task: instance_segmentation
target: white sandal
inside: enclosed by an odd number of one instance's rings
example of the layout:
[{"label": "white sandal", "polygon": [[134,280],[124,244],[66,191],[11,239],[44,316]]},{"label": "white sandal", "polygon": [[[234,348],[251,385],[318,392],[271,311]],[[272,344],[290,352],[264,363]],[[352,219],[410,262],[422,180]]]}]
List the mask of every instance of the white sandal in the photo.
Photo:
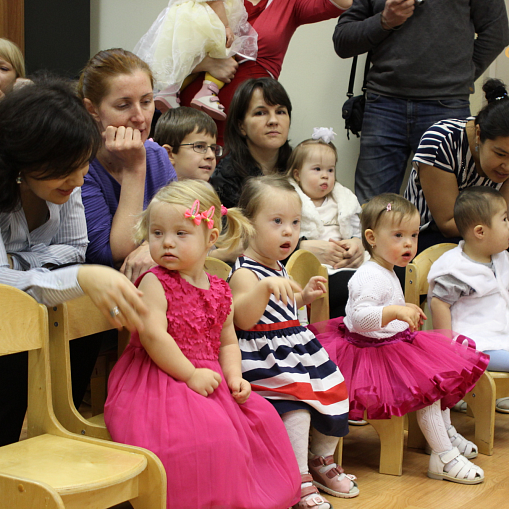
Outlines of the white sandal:
[{"label": "white sandal", "polygon": [[447,431],[449,437],[451,441],[452,447],[457,447],[460,452],[465,458],[470,459],[476,458],[478,455],[478,449],[476,445],[472,442],[466,439],[460,434],[456,430],[454,426],[451,426]]},{"label": "white sandal", "polygon": [[497,412],[504,413],[509,413],[509,397],[503,397],[505,398],[500,398],[496,400],[496,406],[495,408]]},{"label": "white sandal", "polygon": [[[439,454],[432,451],[429,463],[429,468],[427,474],[429,478],[440,480],[446,480],[462,484],[478,484],[484,481],[484,474],[483,470],[462,456],[457,447],[453,447],[451,451],[444,452]],[[447,473],[444,469],[444,465],[456,459],[456,462]]]}]

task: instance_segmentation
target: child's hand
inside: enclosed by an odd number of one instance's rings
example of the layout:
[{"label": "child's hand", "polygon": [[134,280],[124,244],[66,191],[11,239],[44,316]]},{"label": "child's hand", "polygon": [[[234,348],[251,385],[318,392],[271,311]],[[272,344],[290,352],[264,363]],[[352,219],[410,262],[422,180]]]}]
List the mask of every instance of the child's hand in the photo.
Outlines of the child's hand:
[{"label": "child's hand", "polygon": [[251,392],[251,386],[249,382],[240,377],[236,377],[229,381],[229,387],[233,397],[238,404],[242,404],[246,402]]},{"label": "child's hand", "polygon": [[230,27],[226,27],[225,29],[226,35],[226,48],[230,48],[231,47],[235,37],[233,32],[231,28]]},{"label": "child's hand", "polygon": [[326,292],[326,288],[325,284],[327,281],[325,277],[319,276],[313,276],[309,281],[305,287],[302,292],[303,305],[309,304]]},{"label": "child's hand", "polygon": [[407,304],[404,306],[394,306],[395,310],[395,319],[403,321],[409,324],[411,332],[413,332],[418,329],[422,324],[424,319],[427,319],[421,309],[417,306],[413,304]]},{"label": "child's hand", "polygon": [[197,368],[186,382],[189,388],[201,395],[206,397],[214,392],[221,382],[221,376],[215,371],[205,368]]},{"label": "child's hand", "polygon": [[294,281],[281,277],[274,276],[263,279],[259,284],[266,286],[269,293],[274,295],[276,301],[281,301],[285,307],[289,301],[293,303],[294,299],[294,294],[302,291],[301,287]]}]

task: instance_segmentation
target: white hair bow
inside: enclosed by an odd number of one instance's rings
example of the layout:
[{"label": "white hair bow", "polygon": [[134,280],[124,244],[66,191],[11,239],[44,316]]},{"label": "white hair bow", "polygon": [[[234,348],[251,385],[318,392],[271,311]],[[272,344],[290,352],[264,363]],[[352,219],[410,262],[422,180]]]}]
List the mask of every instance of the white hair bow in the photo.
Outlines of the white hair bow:
[{"label": "white hair bow", "polygon": [[314,128],[312,136],[312,139],[318,140],[321,139],[326,143],[330,143],[333,141],[336,134],[333,130],[334,129],[330,128],[321,127],[319,128]]}]

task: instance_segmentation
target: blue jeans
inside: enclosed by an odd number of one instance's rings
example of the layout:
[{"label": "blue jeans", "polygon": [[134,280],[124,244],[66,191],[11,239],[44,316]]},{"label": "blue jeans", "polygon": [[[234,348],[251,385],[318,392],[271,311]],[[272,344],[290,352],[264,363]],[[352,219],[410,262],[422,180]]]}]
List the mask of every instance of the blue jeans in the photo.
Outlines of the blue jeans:
[{"label": "blue jeans", "polygon": [[509,352],[505,350],[487,350],[483,353],[490,355],[490,360],[487,369],[491,371],[509,372]]},{"label": "blue jeans", "polygon": [[368,92],[366,96],[366,104],[361,133],[360,152],[355,175],[355,193],[361,204],[373,197],[384,192],[399,193],[405,173],[409,156],[417,150],[421,138],[425,131],[437,121],[450,118],[465,118],[470,115],[469,100],[454,99],[440,100],[409,100],[385,96]]}]

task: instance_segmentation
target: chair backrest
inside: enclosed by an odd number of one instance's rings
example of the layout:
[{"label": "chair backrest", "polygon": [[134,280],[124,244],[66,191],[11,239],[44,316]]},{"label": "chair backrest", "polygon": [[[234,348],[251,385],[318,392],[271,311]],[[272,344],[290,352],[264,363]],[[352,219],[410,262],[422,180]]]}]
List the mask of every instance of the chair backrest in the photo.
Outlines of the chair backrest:
[{"label": "chair backrest", "polygon": [[441,256],[446,252],[458,245],[451,243],[442,243],[428,248],[415,257],[413,261],[407,265],[405,279],[405,302],[412,303],[421,306],[421,295],[427,295],[429,285],[428,284],[427,277],[432,264]]},{"label": "chair backrest", "polygon": [[231,267],[225,262],[216,258],[212,257],[207,257],[205,263],[205,271],[210,274],[214,275],[226,281],[231,271]]},{"label": "chair backrest", "polygon": [[11,286],[0,284],[0,355],[29,351],[28,406],[27,414],[28,428],[28,437],[50,432],[57,434],[63,430],[53,413],[48,349],[48,312],[46,307],[38,303],[28,294]]},{"label": "chair backrest", "polygon": [[[113,327],[88,296],[84,296],[49,308],[49,325],[50,347],[52,390],[52,397],[55,414],[65,429],[74,433],[83,434],[105,439],[111,439],[106,427],[100,419],[96,423],[83,418],[74,405],[72,394],[72,389],[69,341],[101,332],[113,329]],[[123,350],[128,341],[128,330],[119,334],[119,352]]]},{"label": "chair backrest", "polygon": [[327,280],[326,286],[327,292],[318,298],[311,304],[310,317],[310,323],[313,323],[327,320],[330,318],[328,294],[328,273],[326,267],[323,266],[315,255],[308,251],[300,249],[294,252],[291,256],[286,265],[286,269],[289,275],[303,288],[304,288],[312,276],[324,276]]}]

